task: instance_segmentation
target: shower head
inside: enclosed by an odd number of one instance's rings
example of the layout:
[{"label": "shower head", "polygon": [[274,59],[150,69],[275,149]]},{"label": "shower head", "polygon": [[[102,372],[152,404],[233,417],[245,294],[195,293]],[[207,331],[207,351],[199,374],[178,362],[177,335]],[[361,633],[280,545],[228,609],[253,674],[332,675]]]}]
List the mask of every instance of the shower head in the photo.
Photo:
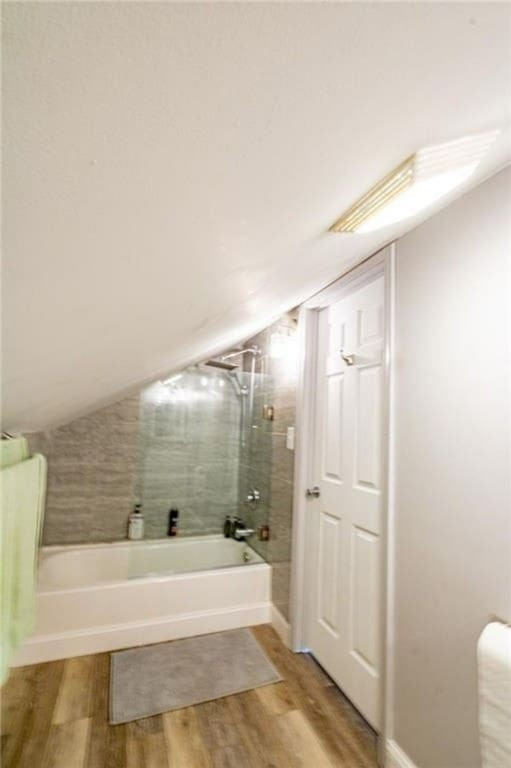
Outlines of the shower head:
[{"label": "shower head", "polygon": [[220,360],[211,359],[207,361],[206,360],[205,365],[222,369],[229,372],[234,370],[239,367],[235,364],[230,363]]},{"label": "shower head", "polygon": [[223,370],[227,375],[237,395],[242,396],[247,394],[249,390],[248,386],[241,381],[238,372],[238,365],[221,360],[212,359],[205,361],[204,365],[209,366]]},{"label": "shower head", "polygon": [[234,351],[222,356],[218,359],[213,359],[207,360],[204,364],[208,366],[219,368],[230,372],[240,367],[239,364],[235,364],[227,361],[235,357],[241,356],[247,353],[251,353],[255,357],[261,353],[260,347],[254,346]]}]

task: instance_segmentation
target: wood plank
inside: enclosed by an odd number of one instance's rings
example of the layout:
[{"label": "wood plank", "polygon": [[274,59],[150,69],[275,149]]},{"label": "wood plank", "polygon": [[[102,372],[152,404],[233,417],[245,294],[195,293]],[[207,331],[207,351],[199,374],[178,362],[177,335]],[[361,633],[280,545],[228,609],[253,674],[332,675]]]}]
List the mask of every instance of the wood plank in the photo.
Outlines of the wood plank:
[{"label": "wood plank", "polygon": [[277,719],[265,709],[255,690],[231,697],[227,701],[231,709],[239,712],[239,726],[240,740],[245,746],[246,751],[253,756],[255,766],[278,766],[278,768],[293,768],[294,764],[291,759],[290,753],[285,749],[277,723]]},{"label": "wood plank", "polygon": [[163,733],[163,721],[161,715],[157,715],[130,722],[125,724],[126,728],[127,738],[135,739],[154,734]]},{"label": "wood plank", "polygon": [[153,733],[146,733],[137,737],[127,735],[126,753],[127,757],[127,768],[169,768],[169,763],[167,753],[167,747],[163,731]]},{"label": "wood plank", "polygon": [[107,764],[106,759],[108,748],[108,732],[109,728],[108,719],[109,687],[109,654],[96,654],[92,677],[93,681],[92,690],[92,702],[91,713],[92,719],[87,766],[87,768],[106,768]]},{"label": "wood plank", "polygon": [[[255,717],[251,713],[250,718],[246,716],[247,706],[241,701],[244,697],[244,693],[224,699],[224,706],[231,712],[231,717],[232,727],[236,730],[237,738],[237,744],[242,748],[242,752],[244,756],[244,763],[247,767],[254,768],[262,768],[273,764],[270,754],[270,745],[267,740],[261,740],[257,726]],[[281,768],[290,768],[286,764]]]},{"label": "wood plank", "polygon": [[292,693],[287,683],[284,681],[274,684],[260,687],[256,689],[256,693],[261,703],[269,715],[277,715],[282,714],[296,708]]},{"label": "wood plank", "polygon": [[222,749],[228,746],[239,744],[239,735],[235,726],[236,722],[233,718],[232,712],[225,706],[225,700],[220,699],[199,705],[194,708],[197,716],[201,736],[209,752]]},{"label": "wood plank", "polygon": [[358,742],[359,748],[363,750],[369,758],[370,764],[376,760],[377,748],[377,734],[368,725],[359,712],[355,709],[351,703],[335,685],[331,685],[325,693],[327,699],[330,703],[335,718],[339,720],[344,737],[347,741],[354,739]]},{"label": "wood plank", "polygon": [[169,768],[170,764],[168,759],[167,746],[165,736],[163,730],[159,732],[147,735],[143,738],[144,758],[144,764],[145,768]]},{"label": "wood plank", "polygon": [[1,703],[0,723],[1,729],[1,753],[6,764],[10,760],[10,756],[14,754],[19,741],[17,735],[22,729],[23,722],[29,709],[32,685],[35,672],[35,666],[28,666],[12,669],[2,689],[0,697]]},{"label": "wood plank", "polygon": [[127,768],[127,737],[125,724],[113,726],[109,724],[109,695],[110,673],[110,653],[95,655],[95,665],[93,674],[92,705],[92,721],[87,768]]},{"label": "wood plank", "polygon": [[238,711],[229,706],[228,699],[224,698],[196,706],[196,710],[201,734],[208,754],[211,758],[213,768],[221,768],[225,766],[243,766],[243,768],[260,768],[254,761],[253,755],[249,754],[240,733],[241,715]]},{"label": "wood plank", "polygon": [[19,727],[20,718],[23,718],[24,713],[27,708],[36,669],[35,665],[15,668],[11,670],[9,676],[2,689],[1,694],[1,712],[0,723],[2,736],[7,736],[16,732]]},{"label": "wood plank", "polygon": [[86,718],[74,720],[51,726],[42,762],[37,763],[43,768],[85,768],[91,719]]},{"label": "wood plank", "polygon": [[309,653],[303,653],[298,656],[301,662],[311,676],[321,687],[329,687],[335,686],[335,683]]},{"label": "wood plank", "polygon": [[63,678],[60,688],[52,719],[53,724],[60,724],[79,719],[91,717],[91,708],[93,684],[93,677],[95,666],[95,656],[81,656],[68,659],[65,662]]},{"label": "wood plank", "polygon": [[[238,743],[236,744],[231,744],[219,749],[214,750],[211,755],[212,764],[212,768],[253,768],[253,763],[248,761],[242,744]],[[277,765],[271,768],[279,768]],[[195,766],[190,767],[195,768]]]},{"label": "wood plank", "polygon": [[2,768],[33,768],[40,765],[41,757],[44,753],[50,729],[52,715],[62,678],[64,666],[63,660],[35,665],[29,693],[24,701],[16,732],[11,734],[2,757]]},{"label": "wood plank", "polygon": [[104,761],[101,765],[105,768],[110,768],[110,766],[115,766],[115,768],[127,768],[127,751],[126,747],[127,743],[126,729],[125,725],[117,725],[113,726],[109,725],[106,732],[107,736],[105,746]]},{"label": "wood plank", "polygon": [[138,737],[138,739],[127,736],[126,751],[126,764],[127,768],[143,768],[144,764],[144,749],[142,739]]},{"label": "wood plank", "polygon": [[[337,686],[325,685],[324,677],[318,676],[312,665],[316,665],[312,659],[303,654],[295,654],[285,647],[269,625],[253,627],[254,634],[276,667],[286,680],[295,703],[295,708],[300,710],[305,714],[318,736],[331,761],[336,765],[348,768],[373,768],[377,765],[376,758],[376,742],[374,733],[366,723],[361,721],[368,736],[362,739],[343,715],[339,703],[335,704],[331,696],[332,691],[338,691]],[[350,710],[355,711],[349,702]]]},{"label": "wood plank", "polygon": [[184,709],[169,712],[162,715],[163,729],[170,768],[210,768],[212,763],[201,734],[198,715],[195,707],[189,707]]},{"label": "wood plank", "polygon": [[297,709],[277,717],[278,724],[284,744],[292,758],[292,764],[297,768],[332,768],[338,764],[331,762],[305,715]]}]

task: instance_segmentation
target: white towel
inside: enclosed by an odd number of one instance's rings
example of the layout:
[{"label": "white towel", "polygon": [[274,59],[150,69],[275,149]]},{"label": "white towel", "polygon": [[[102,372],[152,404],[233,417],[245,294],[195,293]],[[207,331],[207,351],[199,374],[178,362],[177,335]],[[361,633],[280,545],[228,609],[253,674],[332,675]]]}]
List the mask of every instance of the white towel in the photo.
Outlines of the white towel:
[{"label": "white towel", "polygon": [[509,768],[511,764],[511,627],[499,622],[492,622],[485,627],[478,641],[479,723],[480,740],[483,768]]}]

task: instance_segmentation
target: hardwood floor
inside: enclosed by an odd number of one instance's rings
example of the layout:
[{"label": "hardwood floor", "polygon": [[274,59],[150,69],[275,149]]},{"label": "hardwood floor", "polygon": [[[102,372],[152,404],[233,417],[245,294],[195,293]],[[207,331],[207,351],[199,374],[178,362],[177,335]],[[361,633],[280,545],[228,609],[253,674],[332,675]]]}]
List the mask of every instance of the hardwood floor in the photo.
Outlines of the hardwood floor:
[{"label": "hardwood floor", "polygon": [[108,722],[109,654],[99,654],[14,669],[2,692],[2,768],[376,768],[376,739],[373,732],[322,670],[308,655],[290,653],[269,626],[258,626],[252,631],[284,678],[284,682],[124,725],[111,726]]}]

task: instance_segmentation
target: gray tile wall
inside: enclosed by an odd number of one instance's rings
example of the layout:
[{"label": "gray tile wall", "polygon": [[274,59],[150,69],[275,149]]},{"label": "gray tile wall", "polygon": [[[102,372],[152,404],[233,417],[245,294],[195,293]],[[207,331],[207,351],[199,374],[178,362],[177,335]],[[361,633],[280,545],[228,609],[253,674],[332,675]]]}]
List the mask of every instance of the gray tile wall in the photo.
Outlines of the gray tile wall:
[{"label": "gray tile wall", "polygon": [[48,479],[43,540],[44,544],[66,544],[111,541],[126,538],[127,520],[133,504],[133,491],[135,482],[138,409],[138,395],[117,402],[90,415],[48,432],[29,435],[29,441],[32,452],[39,451],[46,456],[48,463]]}]

